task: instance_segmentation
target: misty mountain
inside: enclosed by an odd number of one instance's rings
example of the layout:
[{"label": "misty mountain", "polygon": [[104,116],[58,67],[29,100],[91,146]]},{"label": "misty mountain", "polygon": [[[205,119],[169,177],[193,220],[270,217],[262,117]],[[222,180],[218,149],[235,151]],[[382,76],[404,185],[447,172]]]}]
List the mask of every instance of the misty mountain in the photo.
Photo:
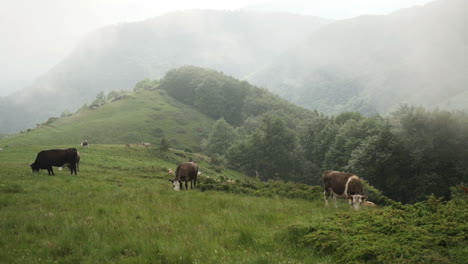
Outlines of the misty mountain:
[{"label": "misty mountain", "polygon": [[194,65],[212,68],[236,77],[241,78],[268,64],[272,58],[285,51],[292,46],[305,41],[312,33],[330,21],[313,17],[285,14],[264,14],[249,12],[206,11],[195,10],[171,13],[141,22],[119,24],[103,28],[88,35],[69,56],[36,81],[32,86],[11,96],[0,98],[0,132],[10,132],[34,126],[51,116],[56,116],[65,110],[74,111],[84,103],[90,101],[101,91],[132,89],[137,81],[147,78],[160,78],[170,69],[185,65]]},{"label": "misty mountain", "polygon": [[340,21],[327,25],[314,34],[305,42],[279,57],[268,67],[250,76],[249,81],[264,86],[283,97],[297,104],[329,113],[337,113],[343,111],[357,111],[368,114],[389,112],[401,103],[405,103],[449,109],[467,109],[468,97],[468,74],[468,2],[461,0],[439,0],[420,7],[404,9],[386,16],[366,16]]}]

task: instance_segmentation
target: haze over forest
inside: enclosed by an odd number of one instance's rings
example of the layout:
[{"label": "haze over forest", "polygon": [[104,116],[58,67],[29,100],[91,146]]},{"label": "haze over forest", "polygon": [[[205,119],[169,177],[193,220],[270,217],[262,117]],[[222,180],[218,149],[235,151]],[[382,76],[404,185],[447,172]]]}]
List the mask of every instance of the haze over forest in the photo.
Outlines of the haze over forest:
[{"label": "haze over forest", "polygon": [[[122,23],[103,27],[87,34],[66,57],[53,67],[43,69],[44,74],[15,94],[0,98],[0,133],[13,132],[34,126],[52,116],[57,116],[64,111],[74,111],[85,103],[89,103],[100,91],[131,90],[136,82],[146,78],[157,79],[173,68],[185,65],[208,67],[265,88],[298,105],[330,114],[346,111],[357,111],[367,115],[378,113],[385,114],[404,103],[449,109],[465,109],[468,95],[465,91],[466,47],[466,1],[456,0],[437,0],[424,5],[407,8],[386,15],[368,16],[334,20],[307,15],[297,15],[282,13],[268,13],[284,6],[279,0],[245,5],[249,9],[263,12],[241,11],[194,10],[172,12],[142,21]],[[382,1],[381,6],[386,7],[387,13],[396,9],[389,1]],[[329,17],[349,17],[353,13],[343,14],[328,12]],[[327,7],[323,1],[316,1],[315,7]],[[340,9],[347,9],[344,1],[338,1]],[[416,1],[412,4],[423,4],[429,1]],[[292,7],[288,11],[299,12]],[[374,13],[384,13],[383,9]]]}]

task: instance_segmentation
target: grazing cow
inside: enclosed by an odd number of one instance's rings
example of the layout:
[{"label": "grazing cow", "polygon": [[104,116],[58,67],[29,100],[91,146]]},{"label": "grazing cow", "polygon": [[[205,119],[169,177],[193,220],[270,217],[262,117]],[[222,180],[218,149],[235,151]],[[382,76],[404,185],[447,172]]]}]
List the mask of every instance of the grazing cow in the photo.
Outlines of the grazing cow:
[{"label": "grazing cow", "polygon": [[167,173],[171,174],[175,174],[174,173],[172,169],[168,169]]},{"label": "grazing cow", "polygon": [[[80,154],[77,150],[77,155],[75,161],[76,166],[76,170],[79,172],[80,155]],[[63,167],[68,167],[71,171],[72,169],[71,165],[67,162],[68,163],[65,163]],[[60,168],[59,169],[60,171]]]},{"label": "grazing cow", "polygon": [[328,205],[328,198],[332,195],[334,202],[336,208],[337,204],[336,200],[337,196],[346,196],[350,205],[356,210],[358,210],[360,206],[367,198],[367,196],[363,195],[363,189],[362,184],[360,180],[357,176],[350,173],[346,173],[342,172],[328,170],[323,173],[324,198],[327,207]]},{"label": "grazing cow", "polygon": [[183,186],[182,183],[185,182],[185,186],[188,191],[188,182],[192,183],[191,184],[191,189],[195,188],[198,174],[198,170],[199,168],[197,164],[193,162],[186,162],[178,165],[175,172],[175,179],[168,181],[171,181],[173,185],[173,189],[177,191],[181,189],[183,190]]},{"label": "grazing cow", "polygon": [[147,142],[143,142],[142,145],[143,146],[147,148],[151,147],[151,144]]},{"label": "grazing cow", "polygon": [[88,147],[89,143],[87,140],[84,140],[81,144],[81,146],[86,147]]},{"label": "grazing cow", "polygon": [[124,145],[128,148],[130,148],[132,146],[129,144]]},{"label": "grazing cow", "polygon": [[55,175],[53,171],[52,166],[61,167],[65,165],[65,164],[69,164],[70,169],[71,173],[76,175],[76,165],[77,157],[78,153],[76,148],[70,148],[66,149],[58,149],[44,150],[39,152],[34,163],[30,164],[30,166],[33,172],[37,172],[42,169],[47,169],[49,175]]}]

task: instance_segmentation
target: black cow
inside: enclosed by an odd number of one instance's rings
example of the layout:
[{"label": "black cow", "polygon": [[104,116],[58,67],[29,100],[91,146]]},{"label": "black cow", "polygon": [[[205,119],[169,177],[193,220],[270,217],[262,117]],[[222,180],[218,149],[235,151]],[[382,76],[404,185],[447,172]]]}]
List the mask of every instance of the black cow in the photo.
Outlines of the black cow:
[{"label": "black cow", "polygon": [[49,175],[55,175],[53,171],[52,166],[61,167],[66,164],[70,169],[71,174],[77,174],[76,169],[76,164],[78,153],[76,148],[70,148],[66,149],[58,149],[44,150],[39,152],[34,163],[30,164],[31,168],[33,172],[37,172],[42,169],[47,169]]},{"label": "black cow", "polygon": [[197,186],[196,185],[197,178],[198,174],[198,170],[199,168],[197,164],[193,162],[186,162],[178,165],[178,166],[175,173],[175,179],[171,180],[170,180],[173,184],[174,191],[175,190],[183,189],[182,182],[185,182],[185,186],[188,191],[188,182],[190,181],[191,185],[191,189],[192,189]]}]

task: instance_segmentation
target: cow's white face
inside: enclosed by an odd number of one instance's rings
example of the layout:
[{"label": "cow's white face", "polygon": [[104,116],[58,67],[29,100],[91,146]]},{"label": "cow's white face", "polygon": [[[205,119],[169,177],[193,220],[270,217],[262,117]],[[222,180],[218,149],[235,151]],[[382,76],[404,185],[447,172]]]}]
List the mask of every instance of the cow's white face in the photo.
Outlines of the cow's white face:
[{"label": "cow's white face", "polygon": [[367,196],[363,195],[352,195],[348,196],[348,201],[351,206],[356,210],[360,210],[359,209],[363,202],[365,202],[367,198]]},{"label": "cow's white face", "polygon": [[173,190],[178,191],[180,190],[180,181],[175,179],[173,180],[169,180],[171,181],[173,186]]}]

